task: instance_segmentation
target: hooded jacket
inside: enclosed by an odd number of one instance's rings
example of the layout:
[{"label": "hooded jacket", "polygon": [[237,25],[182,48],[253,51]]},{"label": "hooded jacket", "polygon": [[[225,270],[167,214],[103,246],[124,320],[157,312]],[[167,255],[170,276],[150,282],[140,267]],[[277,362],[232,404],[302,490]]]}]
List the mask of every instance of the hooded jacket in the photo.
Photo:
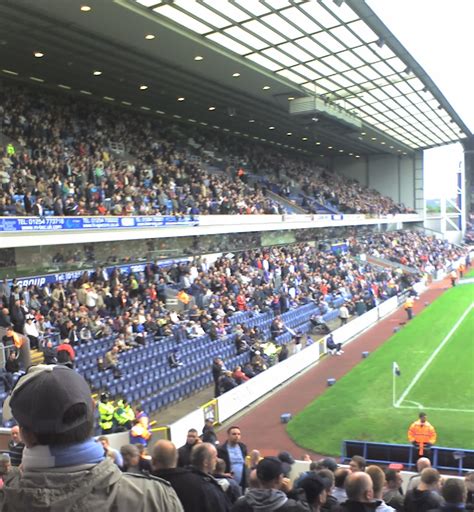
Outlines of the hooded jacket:
[{"label": "hooded jacket", "polygon": [[307,505],[288,498],[284,491],[273,489],[252,489],[247,490],[247,493],[236,501],[232,508],[232,512],[271,512],[275,511],[282,512],[306,512],[310,510]]},{"label": "hooded jacket", "polygon": [[0,511],[5,512],[83,512],[98,511],[128,512],[132,511],[149,512],[184,512],[176,494],[169,484],[161,479],[132,474],[122,474],[109,457],[102,462],[96,465],[78,466],[75,472],[73,467],[56,469],[44,469],[40,471],[26,470],[23,474],[19,472],[6,477],[4,486],[0,494]]}]

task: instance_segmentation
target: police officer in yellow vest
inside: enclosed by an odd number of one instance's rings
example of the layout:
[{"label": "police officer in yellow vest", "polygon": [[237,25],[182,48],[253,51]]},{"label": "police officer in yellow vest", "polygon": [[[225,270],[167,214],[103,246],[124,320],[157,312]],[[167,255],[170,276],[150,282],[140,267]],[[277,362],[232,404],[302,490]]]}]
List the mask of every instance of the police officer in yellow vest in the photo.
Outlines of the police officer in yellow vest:
[{"label": "police officer in yellow vest", "polygon": [[113,433],[114,429],[114,418],[115,408],[112,401],[107,393],[102,393],[100,400],[98,403],[99,421],[99,425],[102,431],[102,435]]},{"label": "police officer in yellow vest", "polygon": [[9,143],[6,148],[7,156],[14,156],[16,152],[14,147],[12,143]]},{"label": "police officer in yellow vest", "polygon": [[125,399],[121,399],[117,401],[117,405],[114,414],[114,419],[116,426],[115,432],[124,432],[131,429],[133,424],[133,420],[135,419],[135,415],[132,408]]}]

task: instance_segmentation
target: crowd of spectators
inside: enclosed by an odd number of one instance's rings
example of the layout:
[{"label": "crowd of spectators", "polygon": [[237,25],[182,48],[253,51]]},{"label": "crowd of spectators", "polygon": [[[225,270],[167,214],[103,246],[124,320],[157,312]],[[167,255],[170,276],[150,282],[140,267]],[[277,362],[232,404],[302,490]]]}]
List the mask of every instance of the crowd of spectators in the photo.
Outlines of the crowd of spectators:
[{"label": "crowd of spectators", "polygon": [[[230,426],[219,440],[215,433],[213,417],[206,420],[200,437],[197,429],[189,428],[184,445],[179,447],[171,440],[161,439],[149,448],[140,444],[124,444],[118,449],[111,446],[112,440],[103,436],[94,441],[92,434],[94,407],[90,390],[83,378],[72,369],[58,365],[47,371],[45,366],[32,367],[14,390],[5,413],[18,421],[18,426],[12,430],[11,455],[5,454],[0,461],[0,504],[3,510],[61,510],[65,511],[112,510],[124,512],[133,508],[147,512],[253,512],[257,511],[302,512],[449,512],[474,509],[474,474],[444,480],[428,459],[419,459],[416,473],[406,486],[399,471],[368,464],[362,456],[353,456],[348,466],[341,466],[330,457],[313,462],[308,454],[303,457],[308,469],[299,474],[294,467],[295,459],[288,451],[262,457],[258,449],[249,450],[250,437],[236,425]],[[46,415],[48,421],[37,421]]]},{"label": "crowd of spectators", "polygon": [[[237,354],[250,351],[250,363],[241,367],[215,369],[214,376],[216,397],[289,356],[288,347],[275,344],[280,335],[289,330],[294,340],[293,352],[302,348],[301,334],[288,328],[281,319],[281,314],[312,301],[317,307],[313,325],[324,325],[322,318],[331,308],[332,300],[343,298],[345,302],[338,311],[342,324],[351,316],[360,315],[387,299],[410,287],[430,262],[437,268],[461,256],[460,250],[418,233],[397,232],[373,236],[370,240],[356,239],[349,242],[350,253],[323,252],[306,244],[255,250],[219,257],[212,264],[203,257],[164,268],[152,263],[147,264],[143,273],[124,275],[116,268],[110,273],[101,268],[90,274],[85,272],[75,281],[61,282],[50,285],[20,287],[15,280],[0,282],[0,326],[7,329],[3,342],[8,348],[7,373],[17,374],[18,370],[16,333],[27,335],[32,348],[41,348],[47,361],[74,364],[75,352],[101,338],[111,336],[114,341],[98,362],[100,369],[113,369],[120,376],[120,353],[145,344],[150,337],[158,343],[163,337],[174,336],[176,347],[168,355],[169,368],[177,368],[187,363],[179,353],[180,341],[208,335],[211,343],[228,334],[235,334],[235,349]],[[420,272],[410,273],[401,270],[375,266],[355,258],[358,252],[370,251],[390,259],[394,247],[410,258],[407,262],[416,266]],[[269,332],[242,324],[231,325],[229,317],[244,310],[253,314],[271,311],[273,319]],[[169,294],[177,300],[178,307],[166,306]],[[61,340],[56,347],[51,341],[55,338]]]},{"label": "crowd of spectators", "polygon": [[[266,194],[266,187],[246,185],[247,174],[268,169],[271,183],[289,182],[306,191],[307,195],[342,212],[379,214],[406,213],[410,210],[346,177],[330,173],[311,164],[261,147],[237,142],[229,136],[203,134],[189,127],[167,124],[148,117],[67,96],[56,96],[3,82],[0,88],[1,133],[15,142],[8,145],[0,156],[0,215],[20,216],[53,214],[57,216],[100,215],[268,214],[285,213],[283,203],[274,200]],[[221,160],[220,165],[231,170],[227,173],[208,173],[206,163],[212,156]]]}]

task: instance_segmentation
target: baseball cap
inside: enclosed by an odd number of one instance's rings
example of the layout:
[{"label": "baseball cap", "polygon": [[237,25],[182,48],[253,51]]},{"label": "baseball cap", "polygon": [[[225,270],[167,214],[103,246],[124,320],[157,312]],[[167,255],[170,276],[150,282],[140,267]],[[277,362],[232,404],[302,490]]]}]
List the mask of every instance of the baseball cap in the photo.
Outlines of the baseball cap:
[{"label": "baseball cap", "polygon": [[[19,425],[39,434],[54,433],[61,434],[69,431],[90,421],[93,416],[93,404],[89,386],[82,376],[75,371],[63,365],[37,365],[29,368],[27,373],[19,379],[10,396],[4,401],[3,410],[3,420],[15,419]],[[71,422],[64,421],[64,415],[71,407],[80,404],[85,405],[84,413]]]},{"label": "baseball cap", "polygon": [[256,468],[257,478],[264,482],[269,482],[277,478],[284,473],[281,461],[276,457],[266,457],[258,462]]}]

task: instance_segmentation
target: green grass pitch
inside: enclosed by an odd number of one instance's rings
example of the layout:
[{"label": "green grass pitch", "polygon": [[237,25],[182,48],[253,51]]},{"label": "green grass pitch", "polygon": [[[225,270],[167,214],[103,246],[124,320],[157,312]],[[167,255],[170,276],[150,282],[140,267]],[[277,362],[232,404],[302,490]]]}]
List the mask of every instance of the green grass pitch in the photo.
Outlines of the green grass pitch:
[{"label": "green grass pitch", "polygon": [[[450,289],[430,305],[374,352],[291,420],[287,427],[288,434],[300,446],[317,452],[336,456],[340,454],[342,440],[361,440],[388,443],[407,443],[407,428],[416,417],[421,407],[427,413],[429,420],[437,429],[439,446],[474,449],[474,307],[474,284],[467,284]],[[396,388],[394,407],[392,362],[398,362],[402,375],[395,378]]]}]

